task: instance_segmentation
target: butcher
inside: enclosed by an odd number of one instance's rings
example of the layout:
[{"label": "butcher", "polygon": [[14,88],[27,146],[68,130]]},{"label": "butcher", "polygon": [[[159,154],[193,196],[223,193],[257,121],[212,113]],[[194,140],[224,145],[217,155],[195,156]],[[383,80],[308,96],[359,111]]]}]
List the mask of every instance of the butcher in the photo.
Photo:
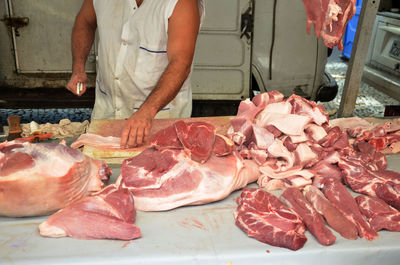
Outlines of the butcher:
[{"label": "butcher", "polygon": [[183,118],[190,117],[192,106],[192,95],[190,78],[192,70],[192,65],[197,37],[200,25],[204,17],[204,0],[121,0],[117,1],[99,0],[84,0],[81,8],[76,17],[72,35],[72,74],[66,89],[79,96],[85,93],[87,77],[85,70],[85,64],[95,38],[96,28],[98,32],[99,42],[97,47],[98,53],[95,100],[91,119],[126,119],[127,121],[121,135],[121,148],[133,147],[142,145],[149,135],[154,118]]}]

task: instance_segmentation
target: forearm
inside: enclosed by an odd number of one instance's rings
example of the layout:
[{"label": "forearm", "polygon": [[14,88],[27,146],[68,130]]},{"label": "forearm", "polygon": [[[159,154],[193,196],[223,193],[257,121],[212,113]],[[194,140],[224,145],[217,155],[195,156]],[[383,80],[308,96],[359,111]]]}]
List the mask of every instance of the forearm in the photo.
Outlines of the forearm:
[{"label": "forearm", "polygon": [[183,59],[177,59],[171,61],[162,75],[155,88],[151,93],[146,100],[142,105],[140,109],[151,112],[150,113],[154,116],[164,107],[174,99],[180,90],[184,82],[187,78],[190,72],[191,68],[191,60]]},{"label": "forearm", "polygon": [[72,34],[72,56],[73,62],[72,69],[73,73],[81,73],[85,71],[85,64],[94,41],[95,35],[96,26],[88,24],[83,17],[78,15],[76,19]]}]

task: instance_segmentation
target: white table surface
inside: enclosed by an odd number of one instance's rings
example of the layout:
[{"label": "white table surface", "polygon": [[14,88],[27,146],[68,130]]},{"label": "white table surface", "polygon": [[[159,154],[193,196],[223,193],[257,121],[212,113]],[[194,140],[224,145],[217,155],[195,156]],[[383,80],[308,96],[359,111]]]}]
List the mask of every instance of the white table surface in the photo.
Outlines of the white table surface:
[{"label": "white table surface", "polygon": [[[138,212],[136,223],[140,228],[144,237],[131,241],[109,240],[82,240],[70,238],[44,238],[39,235],[38,226],[47,217],[21,218],[12,218],[0,217],[0,264],[186,264],[218,264],[225,265],[248,264],[266,264],[270,265],[279,264],[338,264],[342,265],[349,264],[356,265],[361,264],[400,265],[400,233],[383,231],[379,232],[379,238],[371,242],[364,239],[350,240],[345,239],[333,231],[338,238],[333,245],[328,247],[320,245],[307,230],[306,235],[308,240],[303,248],[297,251],[293,251],[268,245],[249,237],[234,224],[233,213],[236,207],[235,199],[240,195],[240,191],[236,191],[224,200],[206,205],[183,207],[165,212]],[[400,156],[388,156],[389,169],[400,170]],[[113,181],[120,171],[114,168]],[[250,185],[256,187],[256,183]]]}]

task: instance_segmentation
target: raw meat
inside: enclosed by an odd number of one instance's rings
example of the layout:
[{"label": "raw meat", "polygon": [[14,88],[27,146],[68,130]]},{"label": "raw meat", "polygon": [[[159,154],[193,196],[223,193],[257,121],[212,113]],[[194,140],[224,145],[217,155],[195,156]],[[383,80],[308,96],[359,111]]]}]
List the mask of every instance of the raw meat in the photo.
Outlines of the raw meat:
[{"label": "raw meat", "polygon": [[93,192],[99,191],[103,186],[103,181],[107,181],[111,174],[111,170],[104,162],[92,159],[84,155],[78,151],[61,144],[51,143],[44,143],[34,144],[27,142],[21,142],[13,141],[0,143],[0,216],[11,216],[16,217],[45,215],[60,209],[72,203]]},{"label": "raw meat", "polygon": [[355,200],[347,190],[344,185],[337,180],[333,178],[325,178],[322,183],[322,190],[324,194],[328,199],[338,210],[342,212],[345,217],[356,225],[360,237],[364,237],[368,240],[372,240],[377,239],[378,235],[370,226],[366,220],[364,216],[362,216],[358,206]]},{"label": "raw meat", "polygon": [[335,242],[336,238],[332,233],[326,226],[323,218],[313,207],[305,198],[301,192],[296,188],[288,188],[281,194],[280,198],[286,205],[290,207],[299,215],[306,226],[310,231],[317,239],[319,243],[326,246],[331,245]]},{"label": "raw meat", "polygon": [[65,236],[82,239],[113,239],[130,240],[141,237],[140,229],[134,225],[136,213],[133,198],[128,189],[117,189],[114,185],[110,185],[95,195],[86,197],[72,204],[50,216],[46,221],[40,224],[39,228],[41,236],[50,237],[65,237]]},{"label": "raw meat", "polygon": [[120,149],[121,138],[112,136],[107,136],[107,137],[96,134],[88,133],[79,136],[77,140],[76,140],[70,145],[72,149],[73,148],[76,149],[85,145],[86,146],[94,146],[103,148],[116,149]]},{"label": "raw meat", "polygon": [[340,51],[343,49],[342,38],[343,34],[344,34],[347,22],[352,18],[356,11],[356,0],[303,0],[306,11],[307,19],[307,33],[310,34],[312,24],[314,23],[314,30],[317,37],[322,37],[325,46],[332,48],[337,45]]},{"label": "raw meat", "polygon": [[[399,210],[400,210],[400,186],[398,183],[393,185],[390,185],[393,183],[387,183],[383,184],[379,182],[376,186],[375,190],[377,197],[378,197],[393,207]],[[400,177],[398,180],[400,181]]]},{"label": "raw meat", "polygon": [[311,204],[312,204],[316,211],[324,217],[329,225],[331,227],[343,237],[349,239],[357,239],[358,235],[358,231],[356,226],[350,221],[334,206],[331,203],[318,188],[312,185],[304,187],[303,191],[304,195]]},{"label": "raw meat", "polygon": [[[124,161],[121,167],[121,174],[117,181],[118,185],[131,191],[134,197],[137,209],[144,211],[160,211],[172,209],[181,206],[203,204],[223,199],[233,191],[243,187],[249,183],[256,181],[259,175],[258,165],[253,160],[243,160],[236,151],[232,150],[233,142],[226,137],[209,135],[209,127],[202,122],[197,124],[174,124],[177,134],[184,134],[179,140],[184,148],[165,148],[157,144],[157,148],[148,148],[138,155]],[[192,128],[207,128],[202,135],[186,133],[188,125]],[[201,141],[197,144],[208,142],[197,152],[196,141],[205,134],[209,140]],[[202,160],[209,154],[209,158],[205,161]],[[209,142],[213,142],[214,146],[210,146]],[[185,150],[185,145],[190,147]]]},{"label": "raw meat", "polygon": [[240,227],[248,236],[253,237],[262,242],[275,246],[288,248],[292,250],[297,250],[303,247],[307,239],[304,233],[305,231],[305,227],[300,218],[293,210],[287,207],[274,196],[266,191],[261,189],[247,188],[242,191],[241,195],[237,200],[238,207],[234,214],[236,225]]},{"label": "raw meat", "polygon": [[379,231],[383,229],[400,232],[400,212],[394,209],[387,204],[382,200],[378,198],[364,195],[358,195],[356,199],[362,213],[367,217],[369,222],[371,226],[375,231]]},{"label": "raw meat", "polygon": [[191,159],[197,162],[202,163],[206,162],[209,158],[213,150],[214,143],[215,139],[215,129],[213,125],[203,122],[194,122],[188,123],[181,121],[177,121],[174,125],[179,140],[182,144],[185,151],[190,155]]}]

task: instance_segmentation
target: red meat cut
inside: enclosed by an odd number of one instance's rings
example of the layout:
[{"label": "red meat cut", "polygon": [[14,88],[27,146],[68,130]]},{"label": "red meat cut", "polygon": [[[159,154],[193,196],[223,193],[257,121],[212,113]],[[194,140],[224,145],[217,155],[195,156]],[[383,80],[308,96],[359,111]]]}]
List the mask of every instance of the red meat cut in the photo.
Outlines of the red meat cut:
[{"label": "red meat cut", "polygon": [[291,209],[286,206],[273,195],[262,189],[247,188],[242,191],[241,195],[237,200],[238,207],[234,214],[236,225],[240,227],[248,236],[253,237],[262,242],[275,246],[288,248],[292,250],[297,250],[303,247],[307,239],[304,233],[305,231],[305,227],[299,216]]},{"label": "red meat cut", "polygon": [[111,170],[104,162],[92,159],[84,155],[78,151],[61,144],[51,143],[44,143],[34,144],[27,142],[13,142],[4,142],[0,144],[0,216],[8,216],[17,217],[45,215],[60,209],[92,193],[100,190],[103,186],[103,181],[107,181],[111,174]]},{"label": "red meat cut", "polygon": [[358,231],[356,226],[343,215],[324,195],[318,188],[312,185],[307,185],[303,190],[304,195],[307,199],[314,207],[326,220],[329,225],[343,237],[349,239],[357,239],[358,235]]},{"label": "red meat cut", "polygon": [[342,37],[346,29],[346,25],[356,12],[356,0],[302,0],[306,10],[307,20],[307,33],[310,34],[312,24],[314,23],[314,30],[317,37],[322,37],[325,46],[332,48],[337,45],[340,50],[343,50]]},{"label": "red meat cut", "polygon": [[391,207],[382,200],[378,198],[364,195],[358,195],[356,199],[362,213],[367,217],[369,222],[371,226],[375,231],[379,231],[383,229],[400,232],[400,212]]},{"label": "red meat cut", "polygon": [[110,185],[95,195],[86,197],[79,201],[59,211],[52,215],[44,222],[39,226],[40,234],[46,237],[65,237],[65,236],[82,239],[114,239],[129,240],[141,237],[140,229],[134,225],[136,213],[133,198],[128,189],[119,189],[114,185]]},{"label": "red meat cut", "polygon": [[332,233],[327,227],[323,218],[306,199],[298,188],[288,188],[281,194],[280,198],[286,205],[290,207],[299,215],[306,226],[310,231],[317,239],[320,244],[325,245],[331,245],[335,242],[336,238]]},{"label": "red meat cut", "polygon": [[360,237],[364,237],[368,240],[373,240],[377,238],[378,234],[372,229],[368,223],[365,218],[361,213],[357,204],[355,200],[347,190],[344,185],[340,183],[337,179],[331,178],[326,178],[322,180],[322,190],[326,197],[334,204],[336,208],[342,212],[345,217],[356,225]]}]

